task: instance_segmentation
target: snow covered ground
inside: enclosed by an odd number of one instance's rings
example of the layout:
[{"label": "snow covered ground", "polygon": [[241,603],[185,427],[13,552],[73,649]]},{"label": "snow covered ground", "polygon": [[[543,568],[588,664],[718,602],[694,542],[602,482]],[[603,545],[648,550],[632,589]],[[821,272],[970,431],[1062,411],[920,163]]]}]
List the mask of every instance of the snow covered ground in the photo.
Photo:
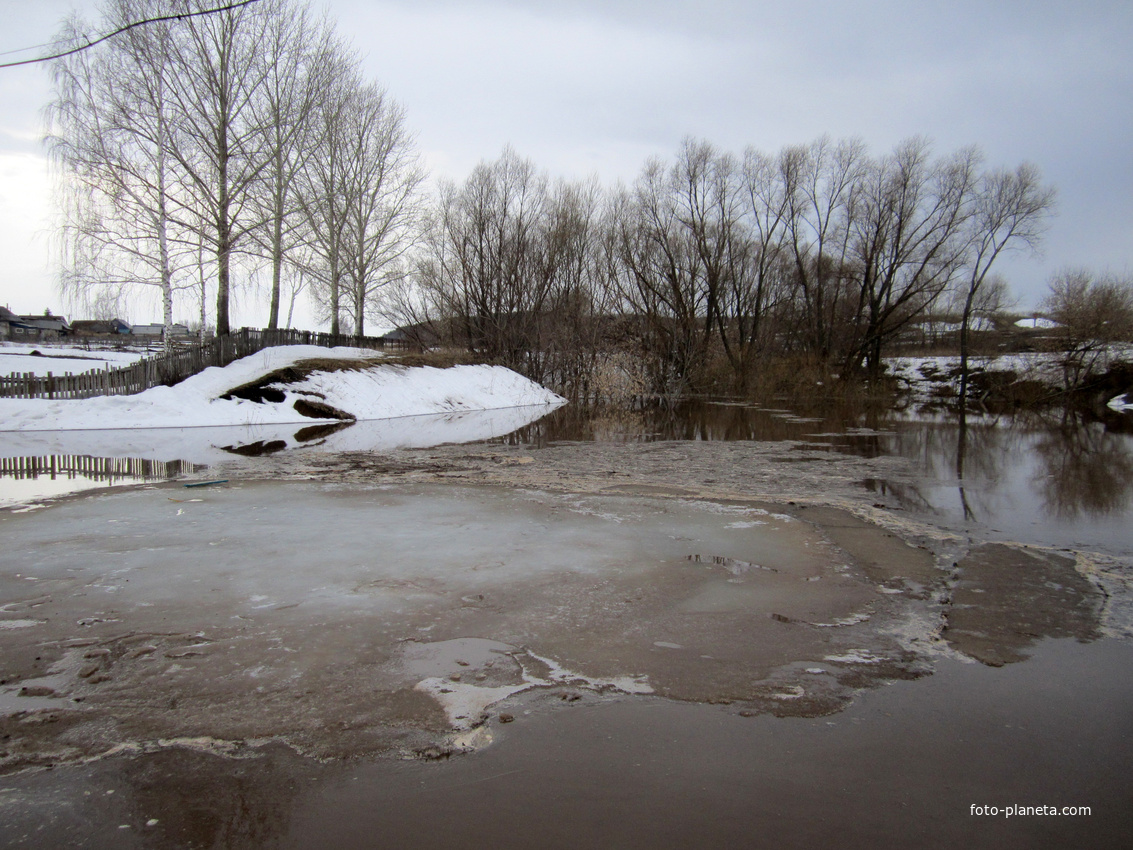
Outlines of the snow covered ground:
[{"label": "snow covered ground", "polygon": [[[914,397],[931,398],[945,390],[953,396],[960,393],[960,357],[950,355],[931,357],[891,357],[886,360],[888,372],[909,387]],[[1013,372],[1019,381],[1036,381],[1054,388],[1062,388],[1064,379],[1062,357],[1057,352],[1038,351],[1025,354],[1004,355],[996,357],[972,357],[970,364],[973,372]],[[1133,358],[1133,346],[1111,346],[1101,364],[1102,369],[1119,361],[1130,362]],[[1133,391],[1109,400],[1108,407],[1126,413],[1133,410]]]},{"label": "snow covered ground", "polygon": [[[909,386],[915,394],[933,395],[942,387],[949,386],[953,395],[959,392],[959,377],[960,359],[958,355],[934,356],[894,357],[886,359],[887,371]],[[1034,380],[1054,386],[1060,384],[1062,377],[1061,366],[1057,355],[1046,353],[1022,353],[990,357],[970,357],[970,369],[994,372],[1014,372],[1019,379]]]},{"label": "snow covered ground", "polygon": [[40,377],[46,376],[49,372],[55,375],[78,374],[127,366],[154,353],[143,349],[126,351],[112,350],[88,350],[71,346],[28,345],[9,343],[0,343],[0,375],[31,373]]},{"label": "snow covered ground", "polygon": [[[222,368],[211,367],[173,387],[156,387],[138,395],[99,397],[84,400],[0,399],[0,431],[51,431],[249,426],[270,426],[335,421],[334,414],[307,416],[296,410],[296,402],[327,406],[359,421],[434,414],[444,414],[563,403],[559,396],[504,367],[460,366],[444,369],[382,364],[372,351],[348,348],[329,349],[310,346],[285,346],[267,349]],[[273,372],[306,360],[357,360],[359,368],[312,373],[299,382],[273,384],[282,400],[253,401],[236,398],[220,398],[232,390],[256,381]]]},{"label": "snow covered ground", "polygon": [[[937,396],[944,387],[953,395],[958,395],[960,380],[960,357],[949,356],[894,357],[886,360],[888,372],[907,385],[915,396],[926,397]],[[1035,381],[1056,388],[1062,388],[1064,380],[1062,354],[1055,352],[1031,352],[996,356],[980,356],[970,358],[970,369],[974,371],[1014,373],[1017,380]],[[1119,361],[1133,362],[1133,345],[1112,345],[1097,366],[1102,370]],[[1119,411],[1133,410],[1133,394],[1116,396],[1107,406]]]}]

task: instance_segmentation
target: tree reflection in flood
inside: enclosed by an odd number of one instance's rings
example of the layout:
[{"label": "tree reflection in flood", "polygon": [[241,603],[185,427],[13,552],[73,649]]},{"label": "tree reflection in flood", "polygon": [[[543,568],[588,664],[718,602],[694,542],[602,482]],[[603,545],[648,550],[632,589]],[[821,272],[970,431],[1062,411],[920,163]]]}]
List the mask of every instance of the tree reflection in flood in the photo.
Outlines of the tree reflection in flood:
[{"label": "tree reflection in flood", "polygon": [[907,508],[922,509],[926,505],[961,522],[992,526],[1021,540],[1065,545],[1099,535],[1104,541],[1126,551],[1129,547],[1127,525],[1133,515],[1133,437],[1124,431],[1120,415],[1113,421],[1102,420],[1083,412],[1059,411],[990,415],[972,414],[911,420],[895,426],[898,435],[892,452],[915,460],[923,475],[914,497],[902,500]]},{"label": "tree reflection in flood", "polygon": [[1080,412],[1065,411],[1057,424],[1039,433],[1033,449],[1041,461],[1043,471],[1036,484],[1044,491],[1047,513],[1065,520],[1073,520],[1084,516],[1103,515],[1127,511],[1131,502],[1133,475],[1133,452],[1129,435],[1113,432],[1101,421],[1086,422]]},{"label": "tree reflection in flood", "polygon": [[569,405],[542,420],[500,439],[507,444],[545,446],[564,441],[637,442],[684,440],[784,442],[783,460],[791,460],[793,451],[828,451],[865,457],[900,456],[912,461],[916,470],[915,480],[865,481],[866,488],[908,510],[935,514],[963,524],[985,525],[1020,539],[1067,545],[1088,532],[1100,534],[1123,550],[1130,548],[1124,527],[1133,517],[1133,416],[1060,410],[1004,412],[903,410],[868,400],[818,398],[808,401],[776,399],[761,401],[710,399],[649,402],[630,407],[594,409]]}]

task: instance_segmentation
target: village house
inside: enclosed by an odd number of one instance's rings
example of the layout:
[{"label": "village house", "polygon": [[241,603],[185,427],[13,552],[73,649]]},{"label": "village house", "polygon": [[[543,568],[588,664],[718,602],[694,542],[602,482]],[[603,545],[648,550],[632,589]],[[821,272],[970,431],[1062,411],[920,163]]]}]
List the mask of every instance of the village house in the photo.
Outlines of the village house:
[{"label": "village house", "polygon": [[65,317],[52,315],[49,309],[44,311],[44,315],[16,315],[7,308],[0,308],[0,338],[15,341],[36,341],[53,340],[72,335],[72,329]]}]

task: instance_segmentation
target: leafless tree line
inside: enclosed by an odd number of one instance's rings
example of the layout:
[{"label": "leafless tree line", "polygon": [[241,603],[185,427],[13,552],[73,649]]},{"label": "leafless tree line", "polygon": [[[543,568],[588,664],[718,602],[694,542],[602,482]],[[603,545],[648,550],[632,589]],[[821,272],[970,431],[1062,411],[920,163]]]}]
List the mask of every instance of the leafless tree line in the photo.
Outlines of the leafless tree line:
[{"label": "leafless tree line", "polygon": [[[168,14],[203,9],[201,0],[103,0],[101,29],[124,31],[100,45],[54,60],[55,98],[48,108],[49,144],[60,177],[64,287],[113,305],[116,292],[143,286],[159,290],[168,327],[177,293],[193,293],[205,329],[212,292],[217,334],[226,334],[237,280],[268,278],[269,327],[304,289],[313,296],[334,333],[345,320],[358,335],[373,316],[508,365],[572,395],[599,396],[628,388],[638,392],[745,391],[775,362],[807,363],[824,375],[877,377],[887,348],[912,323],[946,299],[961,316],[961,356],[966,362],[972,317],[1004,287],[991,270],[1004,252],[1036,247],[1055,200],[1034,165],[987,169],[975,147],[938,156],[925,139],[913,138],[878,156],[859,141],[822,139],[769,154],[751,148],[737,155],[689,138],[670,160],[650,159],[629,186],[554,179],[509,148],[459,182],[441,181],[433,198],[421,192],[424,175],[401,106],[361,73],[358,57],[304,0],[269,0],[178,21]],[[60,41],[83,43],[90,25],[76,17],[65,23]],[[132,20],[164,18],[144,27],[123,28]]]},{"label": "leafless tree line", "polygon": [[[206,16],[169,19],[169,15],[203,8],[197,0],[105,0],[100,9],[103,29],[122,28],[131,21],[162,16],[166,20],[130,29],[94,48],[54,61],[55,98],[48,108],[48,143],[59,172],[64,288],[73,293],[95,292],[105,302],[138,285],[160,289],[165,326],[171,325],[175,292],[197,291],[203,329],[207,324],[207,291],[215,292],[215,332],[227,334],[235,277],[266,271],[271,278],[269,327],[278,327],[283,293],[309,287],[336,333],[343,318],[352,321],[354,333],[362,335],[377,287],[401,273],[403,253],[412,242],[422,172],[402,109],[381,87],[363,78],[358,57],[336,34],[332,23],[299,0],[268,0]],[[59,41],[82,42],[92,25],[76,17],[65,22]]]},{"label": "leafless tree line", "polygon": [[847,377],[879,375],[882,354],[901,331],[945,297],[960,306],[965,357],[968,326],[985,296],[1003,285],[989,272],[1004,251],[1036,246],[1054,199],[1034,165],[985,170],[976,148],[936,157],[925,139],[909,139],[887,155],[872,156],[861,141],[824,139],[769,155],[750,148],[739,158],[704,141],[686,140],[672,161],[648,160],[634,184],[604,191],[592,183],[555,182],[509,149],[497,161],[482,163],[463,184],[444,183],[429,217],[409,288],[400,289],[397,318],[574,392],[622,354],[635,365],[637,382],[655,393],[747,388],[770,359],[786,355]]}]

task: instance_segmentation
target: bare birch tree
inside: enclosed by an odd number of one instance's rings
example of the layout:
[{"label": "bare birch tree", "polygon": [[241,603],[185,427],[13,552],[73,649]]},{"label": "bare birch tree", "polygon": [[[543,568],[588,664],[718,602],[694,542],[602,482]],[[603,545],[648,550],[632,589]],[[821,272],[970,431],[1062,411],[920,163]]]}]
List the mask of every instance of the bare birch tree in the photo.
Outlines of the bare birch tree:
[{"label": "bare birch tree", "polygon": [[[173,69],[169,60],[172,35],[168,22],[130,30],[98,51],[75,53],[54,63],[55,98],[48,109],[49,124],[48,143],[59,173],[64,219],[62,230],[64,289],[75,293],[82,290],[114,288],[120,292],[139,285],[157,287],[161,297],[165,347],[170,346],[175,277],[187,261],[179,247],[172,214],[176,205],[177,180],[169,152],[173,130],[169,97]],[[155,5],[145,0],[113,0],[104,10],[105,20],[116,26],[152,11]],[[74,36],[85,26],[74,18],[64,26],[64,37]]]},{"label": "bare birch tree", "polygon": [[366,316],[377,310],[376,298],[381,289],[404,274],[406,253],[413,243],[419,212],[418,189],[424,177],[412,138],[406,127],[404,111],[378,84],[371,83],[355,89],[333,142],[340,147],[343,165],[342,197],[346,227],[343,252],[350,297],[348,302],[355,336],[363,336]]},{"label": "bare birch tree", "polygon": [[[281,11],[271,5],[257,4],[181,21],[173,45],[169,100],[177,131],[171,138],[171,154],[178,164],[185,196],[182,223],[204,239],[216,261],[216,332],[220,337],[229,333],[233,256],[262,221],[255,199],[272,158],[270,126],[261,109],[273,66],[273,56],[263,46],[269,40],[270,20]],[[194,8],[194,0],[186,8]]]},{"label": "bare birch tree", "polygon": [[296,197],[302,211],[303,240],[305,247],[302,268],[313,284],[313,291],[329,322],[332,335],[339,333],[342,314],[342,282],[347,271],[344,257],[348,214],[344,188],[347,178],[346,153],[341,141],[356,91],[361,87],[357,57],[340,49],[329,52],[326,60],[331,67],[327,86],[311,116],[311,139],[313,147],[297,174],[298,191]]},{"label": "bare birch tree", "polygon": [[298,177],[308,157],[317,151],[313,114],[319,101],[331,86],[330,76],[336,68],[333,56],[339,45],[326,18],[316,18],[306,3],[286,0],[260,0],[269,6],[262,48],[272,56],[261,94],[254,102],[260,123],[267,129],[268,159],[259,192],[254,195],[259,208],[254,217],[263,225],[252,233],[270,265],[271,273],[268,319],[268,328],[278,328],[282,294],[281,290],[288,254],[297,242],[302,226],[302,206],[298,196]]}]

